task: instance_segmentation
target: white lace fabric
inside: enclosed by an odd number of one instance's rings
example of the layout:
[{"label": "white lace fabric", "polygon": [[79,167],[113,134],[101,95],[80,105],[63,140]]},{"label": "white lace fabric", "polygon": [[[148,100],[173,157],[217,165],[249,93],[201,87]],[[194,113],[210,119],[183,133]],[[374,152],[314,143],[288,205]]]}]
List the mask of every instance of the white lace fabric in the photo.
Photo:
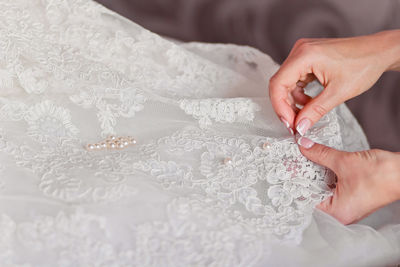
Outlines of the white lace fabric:
[{"label": "white lace fabric", "polygon": [[[255,49],[230,45],[188,44],[175,44],[147,31],[89,0],[0,0],[0,200],[0,266],[252,266],[261,264],[269,254],[272,242],[300,244],[304,230],[310,225],[314,206],[331,194],[330,186],[334,183],[334,176],[330,171],[307,160],[300,153],[293,139],[275,116],[267,97],[268,79],[277,68],[270,58]],[[325,116],[309,133],[313,140],[341,149],[358,150],[369,147],[361,129],[344,105]],[[84,146],[98,141],[109,135],[135,136],[137,145],[120,150],[87,151]]]}]

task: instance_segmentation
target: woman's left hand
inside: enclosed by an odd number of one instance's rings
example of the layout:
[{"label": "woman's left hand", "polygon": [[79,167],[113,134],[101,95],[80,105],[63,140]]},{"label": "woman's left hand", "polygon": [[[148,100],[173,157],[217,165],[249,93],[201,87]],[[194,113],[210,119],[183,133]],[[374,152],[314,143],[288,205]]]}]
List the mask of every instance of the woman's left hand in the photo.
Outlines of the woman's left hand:
[{"label": "woman's left hand", "polygon": [[314,162],[327,167],[333,171],[337,177],[337,183],[333,195],[321,203],[318,208],[334,217],[344,224],[349,224],[360,220],[381,207],[400,199],[400,153],[390,152],[376,149],[359,152],[345,152],[336,150],[320,144],[316,144],[306,137],[300,137],[298,140],[300,150],[303,155]]}]

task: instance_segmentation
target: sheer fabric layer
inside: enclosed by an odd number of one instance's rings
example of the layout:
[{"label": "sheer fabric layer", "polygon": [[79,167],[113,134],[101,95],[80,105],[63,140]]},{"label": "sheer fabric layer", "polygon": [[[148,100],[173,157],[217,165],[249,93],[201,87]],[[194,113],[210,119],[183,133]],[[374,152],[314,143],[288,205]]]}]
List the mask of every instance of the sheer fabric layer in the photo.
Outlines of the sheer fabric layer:
[{"label": "sheer fabric layer", "polygon": [[[343,250],[344,263],[350,262],[377,242],[385,246],[385,253],[371,253],[366,262],[384,262],[398,255],[398,227],[392,227],[378,232],[365,226],[344,227],[328,216],[317,212],[313,217],[314,206],[330,194],[334,178],[330,171],[307,160],[301,155],[293,139],[275,116],[268,99],[268,79],[278,68],[269,57],[249,47],[192,43],[187,44],[171,43],[89,0],[18,0],[13,2],[2,0],[0,4],[0,178],[0,230],[0,262],[5,266],[237,266],[262,266],[288,261],[289,265],[310,264],[313,251],[333,254],[338,236],[343,240],[356,240],[353,233],[369,236],[368,244],[349,255]],[[341,149],[354,150],[366,149],[368,145],[357,123],[344,105],[330,113],[310,131],[310,139]],[[85,145],[99,142],[110,135],[135,137],[137,144],[120,150],[87,150]],[[309,87],[310,94],[321,89],[315,84]]]}]

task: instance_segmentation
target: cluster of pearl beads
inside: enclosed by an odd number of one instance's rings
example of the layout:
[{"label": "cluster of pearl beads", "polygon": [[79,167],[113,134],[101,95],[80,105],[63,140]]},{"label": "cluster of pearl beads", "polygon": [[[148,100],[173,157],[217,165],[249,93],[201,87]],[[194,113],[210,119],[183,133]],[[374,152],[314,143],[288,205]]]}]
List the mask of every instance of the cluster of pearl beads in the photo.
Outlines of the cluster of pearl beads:
[{"label": "cluster of pearl beads", "polygon": [[92,151],[108,149],[123,149],[129,146],[137,144],[136,143],[136,141],[133,137],[129,136],[125,137],[121,137],[109,136],[104,140],[98,143],[90,144],[86,145],[87,150]]}]

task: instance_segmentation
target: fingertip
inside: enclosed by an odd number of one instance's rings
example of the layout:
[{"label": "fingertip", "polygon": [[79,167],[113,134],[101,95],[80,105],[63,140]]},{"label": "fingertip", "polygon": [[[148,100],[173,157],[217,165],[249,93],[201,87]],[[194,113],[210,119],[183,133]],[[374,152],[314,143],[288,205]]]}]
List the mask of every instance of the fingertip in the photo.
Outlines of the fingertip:
[{"label": "fingertip", "polygon": [[281,98],[277,99],[273,98],[272,100],[271,98],[271,103],[274,110],[278,117],[285,126],[294,130],[294,124],[296,113],[289,104],[286,100],[287,99]]},{"label": "fingertip", "polygon": [[313,147],[315,143],[316,142],[314,142],[310,139],[306,137],[302,136],[301,136],[297,138],[297,143],[300,145],[301,149],[307,150]]},{"label": "fingertip", "polygon": [[330,207],[333,200],[333,196],[330,196],[324,200],[316,206],[316,208],[326,213],[328,213],[330,209],[329,207]]}]

